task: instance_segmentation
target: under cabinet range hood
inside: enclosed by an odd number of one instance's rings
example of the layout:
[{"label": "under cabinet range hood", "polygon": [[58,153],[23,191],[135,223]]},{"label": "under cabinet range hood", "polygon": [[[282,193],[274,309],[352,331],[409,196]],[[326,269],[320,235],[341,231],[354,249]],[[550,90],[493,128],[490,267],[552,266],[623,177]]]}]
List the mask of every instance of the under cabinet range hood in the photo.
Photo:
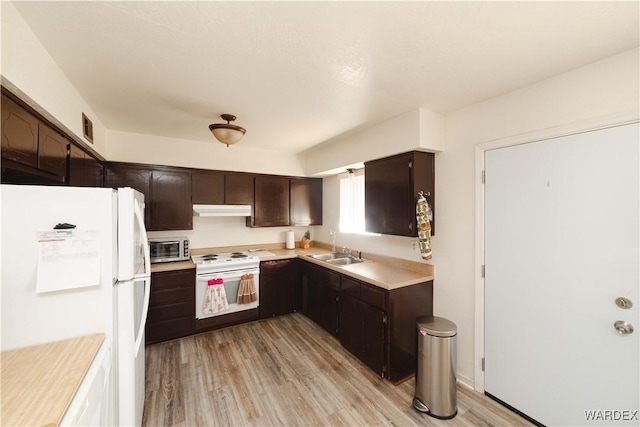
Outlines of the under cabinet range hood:
[{"label": "under cabinet range hood", "polygon": [[210,216],[224,217],[237,216],[246,217],[251,216],[251,205],[213,205],[193,204],[193,210],[194,216]]}]

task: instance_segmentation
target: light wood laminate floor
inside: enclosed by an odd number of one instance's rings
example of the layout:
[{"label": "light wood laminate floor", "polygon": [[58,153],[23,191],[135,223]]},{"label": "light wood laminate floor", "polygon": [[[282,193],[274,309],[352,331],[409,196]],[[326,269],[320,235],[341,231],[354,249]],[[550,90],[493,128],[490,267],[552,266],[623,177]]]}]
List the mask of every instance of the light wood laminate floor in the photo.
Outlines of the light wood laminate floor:
[{"label": "light wood laminate floor", "polygon": [[458,389],[458,414],[453,420],[439,420],[415,411],[412,406],[415,382],[410,380],[396,386],[377,376],[343,348],[337,340],[301,314],[292,314],[213,331],[146,347],[146,393],[143,426],[303,426],[311,425],[330,426],[500,426],[531,425],[527,421],[484,396],[461,385]]}]

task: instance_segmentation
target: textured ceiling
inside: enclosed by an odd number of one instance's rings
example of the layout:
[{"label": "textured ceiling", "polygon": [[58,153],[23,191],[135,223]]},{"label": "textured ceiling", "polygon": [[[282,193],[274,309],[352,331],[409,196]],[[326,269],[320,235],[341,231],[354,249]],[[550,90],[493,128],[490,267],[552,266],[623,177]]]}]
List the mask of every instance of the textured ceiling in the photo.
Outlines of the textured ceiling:
[{"label": "textured ceiling", "polygon": [[639,2],[584,2],[570,1],[496,2],[478,1],[456,2],[365,2],[158,2],[15,2],[16,7],[60,67],[108,129],[186,139],[213,141],[207,124],[220,121],[220,113],[234,113],[247,132],[241,143],[249,147],[298,152],[357,127],[369,125],[417,108],[443,113],[510,91],[639,46]]}]

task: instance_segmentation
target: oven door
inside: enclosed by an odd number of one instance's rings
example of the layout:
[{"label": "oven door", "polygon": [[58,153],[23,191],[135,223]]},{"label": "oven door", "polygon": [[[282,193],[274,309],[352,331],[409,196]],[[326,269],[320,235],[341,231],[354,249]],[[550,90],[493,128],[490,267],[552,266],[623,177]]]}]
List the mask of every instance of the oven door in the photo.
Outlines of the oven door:
[{"label": "oven door", "polygon": [[[199,274],[196,275],[196,318],[201,319],[228,314],[255,308],[259,307],[259,267],[239,270],[229,271],[215,273]],[[205,305],[206,295],[209,287],[208,282],[212,279],[222,279],[223,285],[212,285],[215,286],[223,286],[225,296],[229,307],[211,314],[205,314]],[[254,283],[255,289],[258,299],[254,302],[242,304],[237,303],[238,290],[242,275],[250,273],[254,275]]]}]

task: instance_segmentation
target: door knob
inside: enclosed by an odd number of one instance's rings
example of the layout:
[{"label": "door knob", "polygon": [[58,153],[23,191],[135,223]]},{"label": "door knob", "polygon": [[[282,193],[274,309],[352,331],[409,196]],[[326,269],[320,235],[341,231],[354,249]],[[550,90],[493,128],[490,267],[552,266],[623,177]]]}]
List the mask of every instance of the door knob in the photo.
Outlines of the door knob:
[{"label": "door knob", "polygon": [[614,323],[614,326],[618,333],[622,335],[631,334],[634,330],[633,326],[629,323],[625,321],[619,320]]},{"label": "door knob", "polygon": [[625,309],[630,309],[633,305],[632,301],[624,297],[617,297],[615,301],[616,305],[620,308]]}]

